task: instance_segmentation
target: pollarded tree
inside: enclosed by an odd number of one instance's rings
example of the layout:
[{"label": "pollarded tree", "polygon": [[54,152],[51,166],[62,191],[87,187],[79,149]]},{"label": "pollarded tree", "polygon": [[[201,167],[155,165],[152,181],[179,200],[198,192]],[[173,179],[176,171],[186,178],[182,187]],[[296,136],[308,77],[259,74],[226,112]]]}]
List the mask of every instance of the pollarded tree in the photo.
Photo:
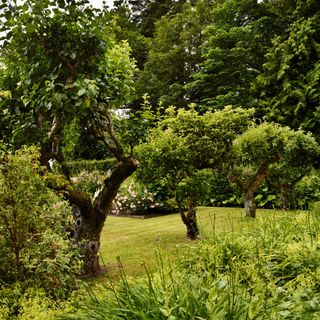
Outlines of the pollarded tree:
[{"label": "pollarded tree", "polygon": [[256,217],[255,193],[268,174],[269,169],[271,165],[283,161],[289,161],[292,163],[297,162],[297,165],[302,162],[308,163],[319,154],[319,149],[318,145],[313,137],[300,131],[294,131],[286,127],[281,127],[280,125],[272,123],[265,123],[251,128],[234,140],[231,155],[233,162],[228,177],[230,181],[236,183],[240,188],[244,195],[244,200],[245,212],[247,217]]},{"label": "pollarded tree", "polygon": [[211,173],[204,170],[196,171],[193,165],[192,153],[188,147],[187,139],[174,133],[170,128],[164,130],[157,128],[151,132],[146,143],[137,147],[137,151],[141,162],[141,168],[138,172],[139,179],[147,183],[155,180],[167,186],[178,207],[181,218],[187,229],[187,238],[195,240],[199,233],[196,216],[196,208],[197,201],[206,196],[211,186],[207,184],[209,180],[206,176]]},{"label": "pollarded tree", "polygon": [[[108,212],[122,182],[137,169],[138,161],[125,153],[113,129],[112,111],[129,100],[134,66],[129,57],[129,47],[124,43],[115,43],[108,17],[108,12],[94,9],[88,6],[88,1],[84,0],[79,1],[29,0],[20,5],[11,5],[5,1],[2,6],[3,31],[6,35],[1,49],[1,89],[12,93],[1,99],[2,120],[12,131],[1,132],[2,137],[18,148],[21,144],[38,144],[41,150],[41,163],[49,168],[49,160],[54,159],[61,164],[63,174],[59,177],[53,174],[47,175],[47,184],[65,196],[79,213],[78,226],[76,232],[76,239],[81,248],[84,259],[84,268],[86,273],[96,273],[100,271],[98,253],[100,245],[100,234]],[[75,188],[70,178],[70,173],[62,151],[68,140],[65,133],[73,122],[87,128],[91,136],[103,143],[118,162],[104,182],[103,187],[97,197],[93,201],[89,195]]]},{"label": "pollarded tree", "polygon": [[302,131],[296,131],[290,138],[286,147],[286,151],[280,162],[271,165],[267,179],[274,186],[280,191],[280,195],[281,205],[283,209],[295,209],[296,205],[296,184],[306,175],[310,173],[315,166],[317,166],[317,162],[319,155],[319,147],[314,139],[308,134],[303,133]]},{"label": "pollarded tree", "polygon": [[312,167],[310,165],[310,170],[308,167],[304,168],[290,164],[285,161],[281,161],[281,162],[270,165],[268,176],[266,178],[270,185],[277,189],[280,195],[280,208],[286,210],[291,209],[295,209],[296,205],[295,187],[298,182],[310,171]]},{"label": "pollarded tree", "polygon": [[[136,150],[142,164],[138,174],[139,178],[148,184],[155,180],[159,180],[170,189],[174,197],[183,222],[187,226],[187,238],[195,239],[198,233],[198,228],[196,218],[196,208],[197,201],[207,196],[211,189],[212,171],[220,169],[228,162],[228,157],[233,141],[237,135],[245,131],[251,122],[253,111],[236,108],[226,107],[225,109],[214,113],[208,112],[202,116],[193,109],[189,110],[180,109],[176,112],[173,108],[168,109],[166,117],[158,123],[157,127],[151,131],[146,143],[139,146]],[[184,212],[187,205],[187,213]]]}]

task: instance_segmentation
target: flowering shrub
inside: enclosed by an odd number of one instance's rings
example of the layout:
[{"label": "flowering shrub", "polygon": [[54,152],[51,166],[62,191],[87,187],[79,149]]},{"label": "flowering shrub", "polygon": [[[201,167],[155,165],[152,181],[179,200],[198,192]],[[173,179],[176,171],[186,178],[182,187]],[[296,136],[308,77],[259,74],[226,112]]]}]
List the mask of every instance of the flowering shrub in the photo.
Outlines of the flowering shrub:
[{"label": "flowering shrub", "polygon": [[168,201],[161,201],[158,196],[156,192],[151,192],[144,186],[136,182],[131,179],[121,187],[114,201],[112,209],[111,214],[119,215],[126,214],[149,214],[162,212],[162,213],[174,210],[174,206]]},{"label": "flowering shrub", "polygon": [[93,197],[95,197],[98,193],[101,188],[102,188],[104,179],[105,179],[109,172],[104,173],[96,170],[90,172],[88,171],[84,171],[79,174],[74,180],[73,182],[77,185],[77,187],[83,191],[88,193]]}]

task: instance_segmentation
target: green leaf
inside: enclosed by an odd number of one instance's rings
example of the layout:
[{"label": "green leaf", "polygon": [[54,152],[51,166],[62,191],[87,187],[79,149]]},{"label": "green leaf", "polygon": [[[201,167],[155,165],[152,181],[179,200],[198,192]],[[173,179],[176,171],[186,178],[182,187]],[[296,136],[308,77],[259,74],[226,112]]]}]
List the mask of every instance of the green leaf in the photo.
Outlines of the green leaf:
[{"label": "green leaf", "polygon": [[63,9],[65,6],[65,1],[63,0],[58,0],[58,3],[59,7]]},{"label": "green leaf", "polygon": [[85,88],[81,88],[78,92],[78,96],[81,96],[85,94],[86,93],[86,89]]},{"label": "green leaf", "polygon": [[84,101],[84,104],[86,108],[89,108],[91,103],[91,100],[88,98],[87,97]]}]

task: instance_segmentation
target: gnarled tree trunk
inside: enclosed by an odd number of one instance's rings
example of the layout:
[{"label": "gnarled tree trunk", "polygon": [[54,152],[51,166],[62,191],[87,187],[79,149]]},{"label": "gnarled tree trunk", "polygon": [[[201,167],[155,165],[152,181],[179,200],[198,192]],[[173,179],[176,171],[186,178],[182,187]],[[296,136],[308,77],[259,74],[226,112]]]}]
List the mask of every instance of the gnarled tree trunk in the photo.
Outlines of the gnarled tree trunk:
[{"label": "gnarled tree trunk", "polygon": [[[41,128],[45,120],[52,122],[51,128],[48,134],[48,145],[42,145],[41,152],[41,162],[49,168],[48,161],[52,158],[59,162],[62,168],[64,177],[55,177],[54,175],[47,179],[47,184],[53,189],[63,192],[65,196],[73,206],[76,219],[74,236],[82,254],[84,265],[84,274],[91,275],[99,274],[101,271],[99,260],[100,238],[102,229],[108,213],[122,183],[137,169],[139,164],[138,160],[131,156],[126,156],[124,151],[114,132],[113,127],[111,112],[107,108],[100,116],[100,121],[87,123],[95,139],[102,141],[105,145],[118,161],[118,163],[113,169],[110,174],[105,180],[102,189],[96,198],[92,201],[89,195],[76,188],[72,183],[68,166],[66,165],[60,142],[63,131],[64,125],[61,118],[56,115],[51,117],[37,113],[39,127]],[[107,133],[108,137],[104,134]]]},{"label": "gnarled tree trunk", "polygon": [[84,270],[86,274],[98,274],[101,270],[98,254],[100,247],[100,238],[102,229],[108,213],[111,209],[112,203],[123,181],[131,175],[138,168],[138,162],[135,158],[127,157],[117,164],[115,168],[112,171],[109,177],[105,179],[103,187],[96,199],[94,201],[89,211],[88,208],[80,209],[80,216],[82,220],[79,226],[79,230],[77,240],[80,245],[81,250],[84,257]]},{"label": "gnarled tree trunk", "polygon": [[245,216],[251,218],[255,218],[256,216],[256,207],[254,194],[254,190],[250,190],[250,189],[246,191],[245,195],[244,204],[245,212]]},{"label": "gnarled tree trunk", "polygon": [[244,194],[244,199],[245,215],[246,217],[255,218],[256,214],[255,193],[266,177],[269,165],[274,162],[277,161],[278,157],[272,157],[265,160],[258,169],[255,174],[254,174],[246,181],[242,181],[239,177],[235,175],[232,168],[228,175],[228,179],[232,182],[236,183],[240,188]]},{"label": "gnarled tree trunk", "polygon": [[90,196],[86,193],[76,189],[69,181],[65,180],[64,183],[56,183],[53,179],[46,181],[51,188],[60,191],[64,191],[65,195],[74,207],[75,225],[75,232],[74,236],[83,257],[84,271],[85,275],[95,275],[101,273],[101,267],[99,261],[100,238],[102,229],[113,201],[123,181],[127,178],[138,168],[139,161],[132,157],[126,157],[115,166],[109,177],[105,179],[104,184],[102,189],[94,201],[91,200]]},{"label": "gnarled tree trunk", "polygon": [[199,235],[199,231],[197,222],[196,211],[196,202],[193,198],[189,198],[188,203],[188,210],[186,215],[185,211],[181,205],[178,205],[180,213],[181,218],[187,229],[186,237],[191,240],[195,240],[197,239]]}]

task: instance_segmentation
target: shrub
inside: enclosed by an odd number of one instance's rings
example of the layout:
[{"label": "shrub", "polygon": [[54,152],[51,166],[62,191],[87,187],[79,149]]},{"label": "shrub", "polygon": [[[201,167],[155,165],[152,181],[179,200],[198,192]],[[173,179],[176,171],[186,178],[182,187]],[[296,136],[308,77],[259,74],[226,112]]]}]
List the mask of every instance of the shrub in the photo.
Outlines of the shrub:
[{"label": "shrub", "polygon": [[[14,153],[6,155],[2,160],[0,167],[0,296],[4,296],[0,301],[0,309],[7,309],[14,314],[19,311],[18,299],[29,288],[39,288],[45,291],[48,296],[57,299],[64,299],[73,290],[77,287],[75,277],[81,267],[75,247],[68,238],[68,228],[72,214],[68,205],[60,199],[50,190],[45,185],[40,175],[41,171],[38,161],[39,154],[35,148],[24,148]],[[17,294],[11,296],[7,294],[13,287]]]},{"label": "shrub", "polygon": [[163,201],[158,196],[156,192],[150,192],[144,185],[137,182],[132,179],[128,179],[121,187],[113,203],[111,213],[116,215],[127,214],[141,214],[173,212],[175,206],[168,201]]},{"label": "shrub", "polygon": [[88,193],[93,197],[94,197],[97,191],[103,186],[103,182],[105,179],[107,175],[107,173],[101,173],[101,171],[94,170],[92,171],[82,171],[75,179],[74,177],[74,182],[80,190],[81,190]]},{"label": "shrub", "polygon": [[319,171],[313,171],[308,175],[302,178],[302,180],[298,182],[297,187],[296,185],[297,195],[297,199],[299,208],[308,209],[312,206],[309,206],[314,202],[316,202],[320,200],[320,175]]}]

